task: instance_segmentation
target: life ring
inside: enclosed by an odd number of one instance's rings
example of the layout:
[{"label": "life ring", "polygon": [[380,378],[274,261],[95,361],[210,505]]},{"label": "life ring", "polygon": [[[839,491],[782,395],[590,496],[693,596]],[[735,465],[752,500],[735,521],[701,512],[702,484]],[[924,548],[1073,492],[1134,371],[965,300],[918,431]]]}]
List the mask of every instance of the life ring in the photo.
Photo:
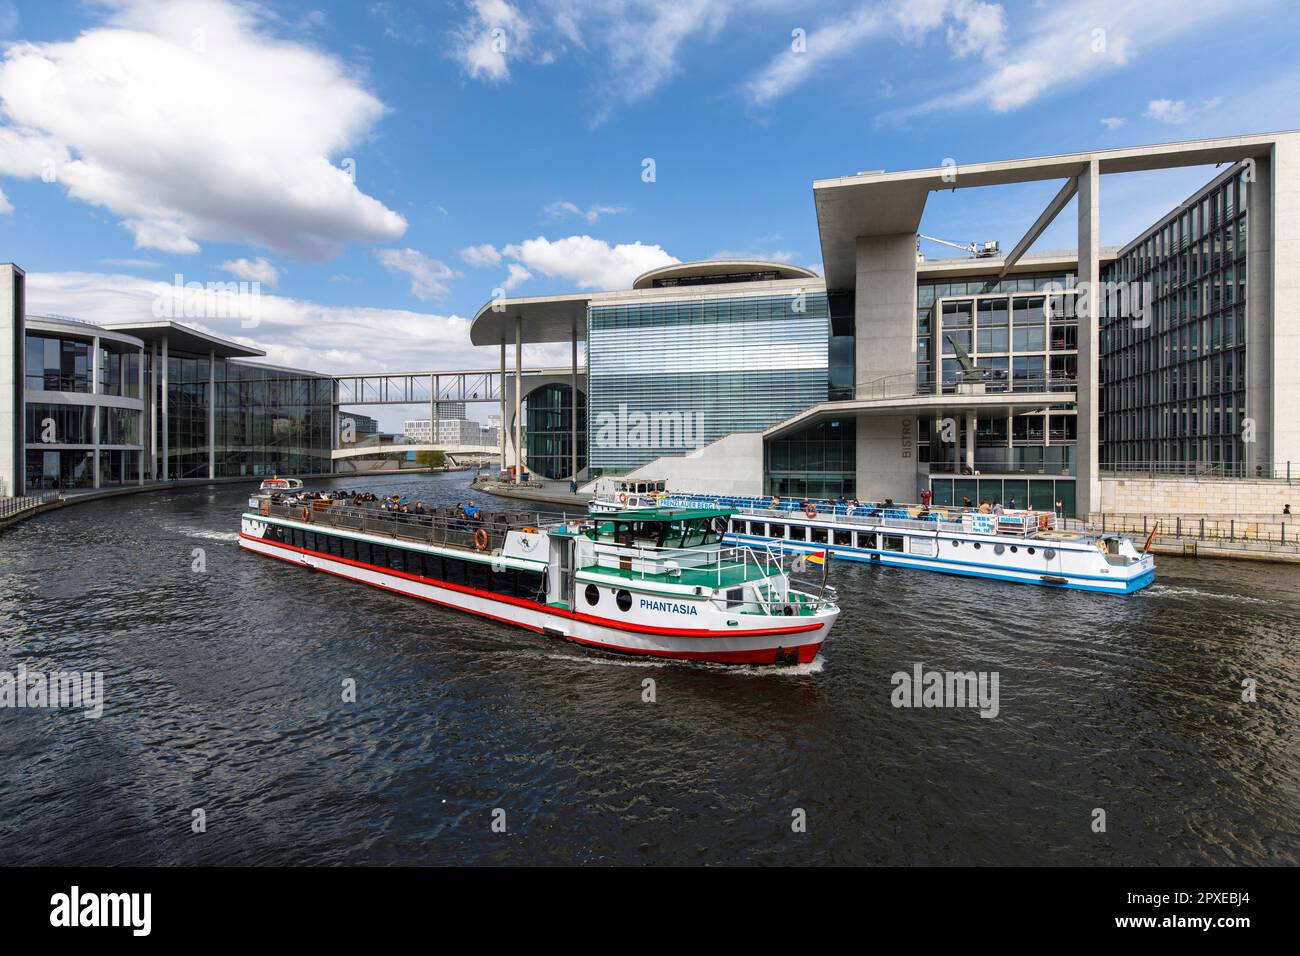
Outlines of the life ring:
[{"label": "life ring", "polygon": [[810,503],[804,507],[805,515],[809,518],[815,518],[817,515],[817,509],[815,504]]},{"label": "life ring", "polygon": [[618,503],[625,504],[628,500],[628,496],[626,492],[619,492],[617,496]]},{"label": "life ring", "polygon": [[299,514],[300,520],[307,522],[310,518],[310,508],[305,506],[300,509]]},{"label": "life ring", "polygon": [[1038,523],[1040,530],[1048,530],[1050,523],[1050,516],[1046,514],[1040,514]]},{"label": "life ring", "polygon": [[474,536],[474,545],[476,550],[481,551],[485,550],[489,542],[489,536],[485,529],[480,528],[475,531]]}]

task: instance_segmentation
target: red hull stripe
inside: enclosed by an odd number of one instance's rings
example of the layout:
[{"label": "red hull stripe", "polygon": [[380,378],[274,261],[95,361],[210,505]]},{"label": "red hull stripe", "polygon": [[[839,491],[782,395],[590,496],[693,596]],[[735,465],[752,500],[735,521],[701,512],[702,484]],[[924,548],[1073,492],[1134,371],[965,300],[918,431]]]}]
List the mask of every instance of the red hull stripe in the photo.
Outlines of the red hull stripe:
[{"label": "red hull stripe", "polygon": [[[241,532],[241,537],[275,548],[280,548],[420,583],[428,584],[564,618],[577,620],[631,633],[656,634],[690,637],[742,637],[783,635],[801,633],[819,629],[824,626],[821,622],[788,627],[722,631],[703,629],[685,629],[644,626],[546,606],[522,599],[453,583],[423,578],[417,575],[278,542],[272,542]],[[393,592],[409,596],[422,597],[381,585],[377,585]],[[463,610],[469,609],[428,598],[435,603]],[[337,575],[368,584],[372,582],[341,574]],[[488,614],[483,614],[496,620],[509,620]],[[536,630],[531,625],[520,625]]]}]

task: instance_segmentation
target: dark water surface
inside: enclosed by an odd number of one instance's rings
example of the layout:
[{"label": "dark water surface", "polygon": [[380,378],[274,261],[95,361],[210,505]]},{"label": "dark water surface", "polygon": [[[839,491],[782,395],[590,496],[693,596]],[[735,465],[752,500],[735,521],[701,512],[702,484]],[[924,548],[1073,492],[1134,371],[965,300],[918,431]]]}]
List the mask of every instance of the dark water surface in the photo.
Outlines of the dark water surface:
[{"label": "dark water surface", "polygon": [[[107,703],[98,721],[74,711],[0,709],[0,864],[255,863],[1300,863],[1300,567],[1161,557],[1156,586],[1128,599],[838,563],[832,571],[844,612],[818,663],[781,672],[615,658],[242,552],[235,540],[248,487],[224,486],[91,502],[30,520],[0,535],[0,668],[103,670]],[[1000,715],[983,720],[975,710],[892,708],[890,675],[921,661],[927,669],[998,672]],[[469,498],[466,475],[340,479],[340,487],[397,490],[441,504]],[[1243,678],[1257,680],[1257,703],[1241,702]],[[343,679],[356,679],[359,701],[341,702]],[[192,809],[206,811],[207,833],[191,833]],[[491,832],[493,808],[505,810],[506,833]],[[1093,833],[1093,808],[1106,810],[1106,833]],[[657,703],[641,702],[644,679],[655,680]],[[795,808],[806,811],[807,832],[791,831]],[[203,549],[207,572],[194,572],[194,549]]]}]

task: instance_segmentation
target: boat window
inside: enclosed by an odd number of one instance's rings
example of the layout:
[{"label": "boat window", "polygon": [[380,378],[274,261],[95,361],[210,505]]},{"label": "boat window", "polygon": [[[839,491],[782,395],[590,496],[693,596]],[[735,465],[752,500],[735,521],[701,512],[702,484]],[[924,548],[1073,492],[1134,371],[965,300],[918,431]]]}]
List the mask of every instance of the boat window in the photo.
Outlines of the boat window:
[{"label": "boat window", "polygon": [[807,541],[807,530],[806,526],[790,525],[790,540],[799,541]]},{"label": "boat window", "polygon": [[1031,556],[1032,555],[1036,553],[1036,549],[1034,547],[1030,547],[1028,548],[1028,552]]},{"label": "boat window", "polygon": [[585,589],[584,596],[588,604],[594,606],[599,602],[599,589],[593,584],[588,584]]},{"label": "boat window", "polygon": [[734,588],[726,590],[726,607],[729,609],[744,605],[744,588]]},{"label": "boat window", "polygon": [[818,527],[809,528],[810,540],[816,543],[824,544],[828,542],[828,533],[827,529]]},{"label": "boat window", "polygon": [[887,551],[902,552],[904,549],[904,537],[900,535],[881,534],[881,549]]},{"label": "boat window", "polygon": [[835,529],[834,534],[834,544],[838,546],[852,546],[852,531]]},{"label": "boat window", "polygon": [[865,549],[874,549],[876,546],[876,536],[874,532],[856,532],[856,546]]},{"label": "boat window", "polygon": [[786,526],[781,524],[769,524],[768,536],[775,538],[784,538],[786,535]]},{"label": "boat window", "polygon": [[620,589],[616,595],[616,603],[621,611],[626,612],[630,610],[632,603],[632,598],[630,592],[624,589]]}]

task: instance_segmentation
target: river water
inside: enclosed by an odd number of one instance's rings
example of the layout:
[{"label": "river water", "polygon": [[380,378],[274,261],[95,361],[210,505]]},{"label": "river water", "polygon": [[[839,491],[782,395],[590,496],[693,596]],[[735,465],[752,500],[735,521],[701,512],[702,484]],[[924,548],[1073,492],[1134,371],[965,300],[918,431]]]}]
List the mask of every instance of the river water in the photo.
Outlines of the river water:
[{"label": "river water", "polygon": [[[1300,566],[1160,557],[1156,585],[1128,599],[841,563],[830,571],[844,611],[818,662],[790,670],[734,668],[613,657],[262,558],[238,549],[236,532],[249,487],[217,486],[88,502],[29,520],[0,535],[0,669],[103,671],[105,706],[98,720],[73,710],[0,709],[0,864],[300,863],[305,864],[585,863],[1162,864],[1300,862]],[[974,709],[893,707],[891,674],[924,669],[997,673],[1000,710],[989,720]],[[339,479],[338,487],[394,491],[442,505],[470,498],[467,474]],[[355,680],[357,702],[342,701],[344,680]],[[1256,701],[1243,703],[1243,681],[1254,681]]]}]

